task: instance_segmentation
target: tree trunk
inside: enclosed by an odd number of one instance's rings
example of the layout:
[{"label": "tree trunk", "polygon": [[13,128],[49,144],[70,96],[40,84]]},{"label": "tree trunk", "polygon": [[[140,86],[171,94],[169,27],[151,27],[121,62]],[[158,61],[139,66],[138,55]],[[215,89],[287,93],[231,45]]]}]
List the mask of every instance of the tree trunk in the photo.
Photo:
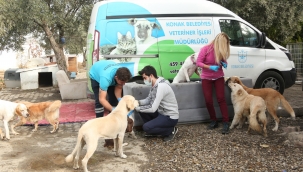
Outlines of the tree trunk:
[{"label": "tree trunk", "polygon": [[59,70],[64,70],[66,72],[67,76],[70,76],[70,72],[67,70],[67,66],[64,53],[63,51],[63,47],[62,47],[56,42],[54,37],[52,36],[53,34],[50,29],[45,23],[43,26],[43,28],[49,40],[54,52],[56,57],[57,63]]},{"label": "tree trunk", "polygon": [[86,61],[87,63],[86,54],[86,48],[84,52],[83,50],[83,61],[82,66],[85,67],[86,67]]}]

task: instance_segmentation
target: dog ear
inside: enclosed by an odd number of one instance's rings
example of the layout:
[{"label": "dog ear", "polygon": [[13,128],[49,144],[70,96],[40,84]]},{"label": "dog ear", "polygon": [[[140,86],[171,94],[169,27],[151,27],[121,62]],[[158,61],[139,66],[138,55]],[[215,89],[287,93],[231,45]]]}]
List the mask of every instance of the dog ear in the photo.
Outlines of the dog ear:
[{"label": "dog ear", "polygon": [[237,91],[237,95],[241,96],[243,93],[242,89],[240,89]]},{"label": "dog ear", "polygon": [[130,98],[129,97],[126,101],[126,105],[129,110],[133,110],[135,108],[134,104],[134,100],[133,100]]},{"label": "dog ear", "polygon": [[128,23],[132,25],[136,25],[134,24],[138,21],[134,18],[132,18],[128,20]]},{"label": "dog ear", "polygon": [[234,81],[236,83],[240,84],[241,82],[239,77],[233,77],[235,78]]},{"label": "dog ear", "polygon": [[228,84],[228,83],[231,79],[231,77],[224,77],[225,83]]},{"label": "dog ear", "polygon": [[153,29],[159,29],[160,31],[161,28],[157,23],[153,22],[150,23],[150,24]]},{"label": "dog ear", "polygon": [[15,109],[15,112],[13,112],[19,116],[22,116],[22,114],[20,110],[20,104],[18,104]]}]

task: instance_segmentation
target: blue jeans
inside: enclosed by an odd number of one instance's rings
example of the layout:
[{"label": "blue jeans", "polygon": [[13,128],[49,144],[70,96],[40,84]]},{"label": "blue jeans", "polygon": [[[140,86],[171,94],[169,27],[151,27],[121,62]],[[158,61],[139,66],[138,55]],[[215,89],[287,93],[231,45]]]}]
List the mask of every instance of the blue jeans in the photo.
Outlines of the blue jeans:
[{"label": "blue jeans", "polygon": [[[104,115],[104,108],[102,104],[100,103],[99,98],[99,94],[100,84],[96,81],[92,79],[91,78],[91,83],[92,89],[94,93],[95,103],[95,109],[96,117],[103,117]],[[107,95],[109,102],[111,105],[112,106],[117,106],[118,102],[118,101],[114,93],[115,87],[116,86],[110,86],[107,91]],[[122,90],[122,94],[121,97],[123,95],[123,91]]]},{"label": "blue jeans", "polygon": [[172,119],[168,116],[163,115],[159,113],[157,111],[154,113],[143,113],[139,112],[140,115],[144,123],[143,126],[143,130],[148,134],[156,135],[167,136],[171,134],[173,132],[174,128],[178,122],[178,119]]}]

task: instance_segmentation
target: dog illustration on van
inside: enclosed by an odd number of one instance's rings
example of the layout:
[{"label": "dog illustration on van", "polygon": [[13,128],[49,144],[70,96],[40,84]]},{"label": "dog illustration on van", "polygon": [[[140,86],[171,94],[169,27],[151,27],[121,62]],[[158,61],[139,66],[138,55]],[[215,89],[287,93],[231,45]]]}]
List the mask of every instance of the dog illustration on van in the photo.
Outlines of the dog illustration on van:
[{"label": "dog illustration on van", "polygon": [[160,29],[160,27],[157,23],[148,21],[149,20],[144,19],[140,19],[132,18],[133,19],[129,19],[129,23],[134,26],[135,34],[135,39],[137,44],[147,44],[151,41],[155,40],[156,38],[152,36],[152,29]]}]

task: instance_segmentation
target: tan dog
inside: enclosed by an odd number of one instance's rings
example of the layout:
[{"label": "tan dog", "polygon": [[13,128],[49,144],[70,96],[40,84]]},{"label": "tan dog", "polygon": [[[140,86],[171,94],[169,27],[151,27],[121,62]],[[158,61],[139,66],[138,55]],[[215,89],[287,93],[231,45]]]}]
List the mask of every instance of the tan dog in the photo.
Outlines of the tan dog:
[{"label": "tan dog", "polygon": [[[20,103],[10,102],[11,101],[0,100],[0,120],[3,120],[3,122],[5,129],[6,134],[5,135],[5,139],[10,140],[10,136],[9,129],[8,125],[10,120],[12,120],[15,115],[21,116],[24,118],[28,117],[29,115],[27,108],[24,104]],[[0,130],[0,138],[3,139],[4,139],[4,135],[1,129]],[[11,126],[12,134],[17,134],[19,133],[15,132],[13,126]]]},{"label": "tan dog", "polygon": [[38,127],[38,122],[43,119],[45,119],[53,126],[53,130],[49,132],[51,133],[55,133],[53,132],[57,131],[59,123],[59,110],[61,106],[61,101],[59,100],[58,100],[51,102],[52,101],[36,103],[26,102],[21,102],[24,103],[27,107],[28,111],[30,115],[28,118],[21,117],[20,121],[16,124],[12,126],[12,128],[25,124],[28,120],[31,124],[32,122],[35,126],[35,128],[31,131],[37,131]]},{"label": "tan dog", "polygon": [[97,147],[99,138],[108,139],[114,139],[114,149],[116,152],[116,156],[121,156],[119,157],[124,158],[128,157],[123,153],[122,145],[127,125],[127,114],[132,110],[139,105],[137,100],[133,96],[129,95],[124,95],[116,107],[111,113],[104,117],[92,119],[86,122],[79,130],[78,134],[77,143],[72,153],[65,158],[65,162],[70,162],[74,159],[74,155],[76,152],[73,169],[79,169],[78,163],[80,152],[85,144],[87,145],[87,152],[85,156],[82,161],[83,168],[85,172],[88,172],[87,165],[88,161],[95,151]]},{"label": "tan dog", "polygon": [[244,89],[244,90],[248,92],[248,94],[252,94],[252,95],[261,97],[265,100],[267,108],[268,111],[275,121],[275,127],[271,130],[276,131],[278,130],[279,121],[279,119],[277,116],[277,110],[280,104],[282,104],[287,112],[290,114],[293,119],[295,119],[295,113],[294,111],[283,95],[282,95],[277,91],[271,88],[269,88],[255,89],[246,87],[241,81],[239,77],[235,76],[228,78],[227,82],[230,83],[237,83],[241,85]]},{"label": "tan dog", "polygon": [[266,138],[267,136],[266,126],[267,124],[267,120],[265,112],[266,110],[266,106],[265,102],[261,97],[255,96],[249,94],[244,90],[242,86],[236,83],[229,83],[228,85],[231,89],[232,90],[231,94],[231,98],[233,105],[235,114],[231,125],[230,128],[231,129],[236,125],[239,123],[239,128],[241,128],[246,118],[250,119],[249,120],[249,123],[248,132],[250,132],[250,129],[254,130],[262,134],[262,130],[258,122],[258,121],[262,123],[263,125],[263,134]]}]

